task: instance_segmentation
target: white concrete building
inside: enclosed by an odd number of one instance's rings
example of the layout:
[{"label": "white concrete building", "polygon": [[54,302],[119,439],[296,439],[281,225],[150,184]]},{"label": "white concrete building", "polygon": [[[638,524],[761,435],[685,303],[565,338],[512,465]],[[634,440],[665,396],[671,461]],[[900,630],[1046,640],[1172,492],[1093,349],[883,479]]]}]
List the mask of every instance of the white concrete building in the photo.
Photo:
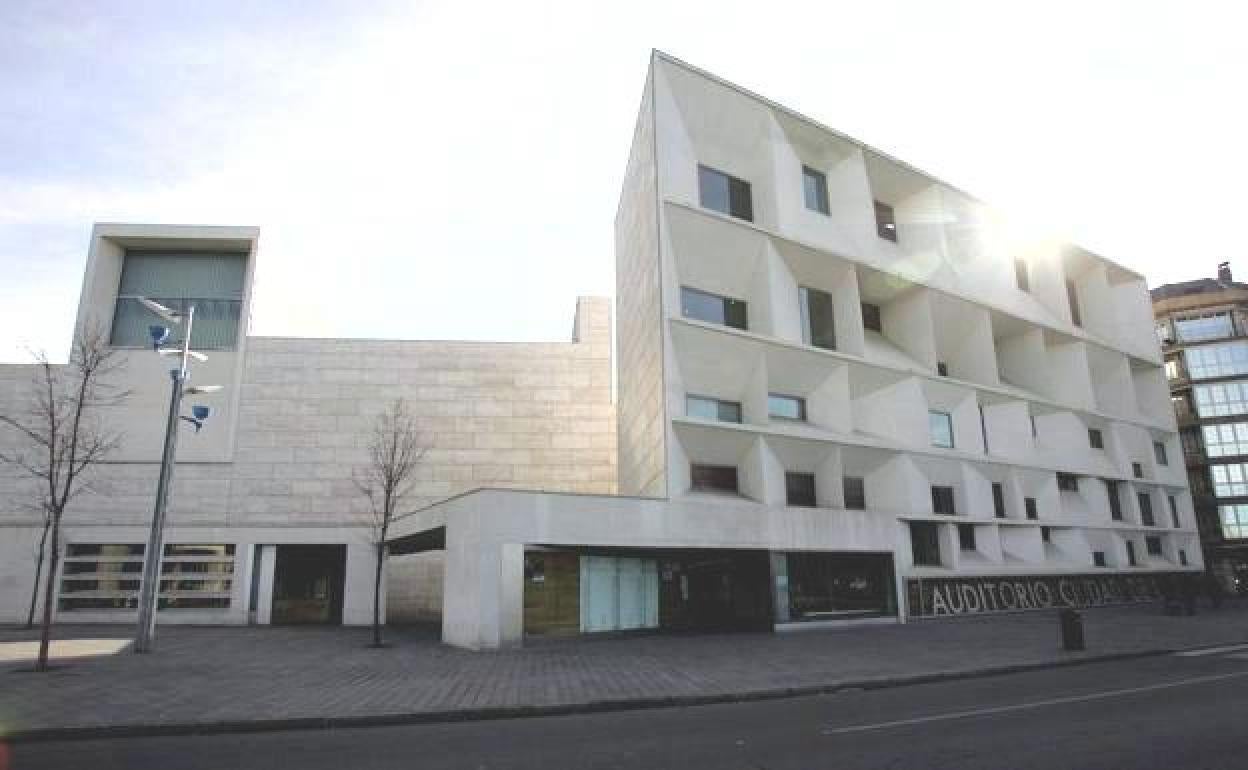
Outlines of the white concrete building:
[{"label": "white concrete building", "polygon": [[619,482],[621,498],[479,491],[433,506],[401,521],[395,549],[446,546],[445,641],[475,648],[517,643],[525,633],[665,627],[795,628],[819,624],[1127,601],[1158,595],[1167,576],[1200,569],[1200,549],[1144,277],[1072,244],[1013,243],[980,201],[893,158],[702,71],[655,52],[645,87],[616,222]]}]

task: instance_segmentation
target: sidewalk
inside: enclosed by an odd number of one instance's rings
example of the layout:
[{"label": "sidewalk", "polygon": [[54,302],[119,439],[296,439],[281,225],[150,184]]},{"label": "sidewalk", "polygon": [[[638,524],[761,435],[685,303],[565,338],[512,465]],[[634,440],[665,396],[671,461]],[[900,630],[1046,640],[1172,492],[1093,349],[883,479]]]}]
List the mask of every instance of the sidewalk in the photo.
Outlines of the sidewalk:
[{"label": "sidewalk", "polygon": [[156,652],[142,657],[128,652],[129,626],[69,626],[56,629],[60,638],[73,641],[54,644],[56,670],[46,674],[30,673],[33,632],[0,628],[0,738],[43,738],[159,732],[231,731],[481,718],[777,696],[789,692],[819,692],[849,686],[869,687],[1206,646],[1248,643],[1248,605],[1228,604],[1216,611],[1204,608],[1194,617],[1166,616],[1155,606],[1085,611],[1087,652],[1061,652],[1056,612],[1037,612],[1008,616],[779,634],[646,635],[626,638],[541,640],[515,650],[478,654],[444,646],[426,629],[389,629],[387,650],[370,649],[368,629],[265,627],[160,627]]}]

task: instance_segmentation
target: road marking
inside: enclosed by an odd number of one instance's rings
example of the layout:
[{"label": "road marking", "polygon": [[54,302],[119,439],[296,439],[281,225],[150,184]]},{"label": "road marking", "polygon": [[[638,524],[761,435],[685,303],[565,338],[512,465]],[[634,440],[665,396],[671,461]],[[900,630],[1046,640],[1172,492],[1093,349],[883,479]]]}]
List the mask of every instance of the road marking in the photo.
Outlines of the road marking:
[{"label": "road marking", "polygon": [[825,735],[833,735],[859,732],[996,714],[1081,702],[1098,700],[1177,687],[1248,676],[1248,670],[1232,673],[1197,677],[1176,681],[1156,684],[1032,702],[926,716],[880,723],[836,728],[825,728],[820,732]]},{"label": "road marking", "polygon": [[1175,656],[1182,657],[1196,657],[1223,653],[1228,652],[1234,652],[1248,650],[1248,644],[1237,645],[1209,648],[1174,653]]}]

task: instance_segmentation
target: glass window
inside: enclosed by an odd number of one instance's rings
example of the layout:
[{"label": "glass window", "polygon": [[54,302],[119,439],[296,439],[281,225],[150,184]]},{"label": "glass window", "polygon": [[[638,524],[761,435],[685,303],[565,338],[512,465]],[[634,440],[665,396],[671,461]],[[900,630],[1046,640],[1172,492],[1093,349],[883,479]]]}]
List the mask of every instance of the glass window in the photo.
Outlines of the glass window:
[{"label": "glass window", "polygon": [[882,326],[881,311],[878,305],[870,303],[861,303],[861,310],[864,329],[882,333]]},{"label": "glass window", "polygon": [[938,447],[953,448],[954,442],[951,417],[948,413],[934,410],[929,412],[929,427],[931,444]]},{"label": "glass window", "polygon": [[1059,472],[1056,474],[1058,489],[1065,491],[1078,491],[1078,485],[1077,476],[1074,474]]},{"label": "glass window", "polygon": [[752,204],[750,183],[709,167],[698,165],[700,202],[703,207],[731,216],[752,222]]},{"label": "glass window", "polygon": [[1145,526],[1153,526],[1155,525],[1150,493],[1142,492],[1137,494],[1141,517],[1141,523]]},{"label": "glass window", "polygon": [[1181,524],[1176,499],[1174,495],[1168,495],[1167,498],[1172,520],[1172,524],[1175,529],[1180,528]]},{"label": "glass window", "polygon": [[1072,280],[1066,280],[1066,290],[1072,323],[1076,326],[1082,326],[1082,321],[1076,283]]},{"label": "glass window", "polygon": [[1032,520],[1038,519],[1038,511],[1037,502],[1034,497],[1024,497],[1026,519]]},{"label": "glass window", "polygon": [[909,525],[911,540],[913,561],[916,566],[941,566],[938,526],[931,522],[911,521]]},{"label": "glass window", "polygon": [[1167,380],[1174,380],[1179,379],[1179,372],[1177,359],[1169,359],[1165,361],[1164,369]]},{"label": "glass window", "polygon": [[1094,551],[1093,556],[1094,566],[1101,567],[1106,567],[1107,565],[1105,553],[1104,551]]},{"label": "glass window", "polygon": [[1006,518],[1006,509],[1003,486],[1001,483],[995,482],[992,485],[992,491],[994,510],[994,514],[996,518]]},{"label": "glass window", "polygon": [[1153,446],[1154,454],[1156,462],[1160,465],[1168,465],[1168,459],[1165,444],[1162,442],[1154,441]]},{"label": "glass window", "polygon": [[[59,610],[68,612],[78,610],[134,610],[137,606],[145,547],[140,544],[68,544],[58,599]],[[235,546],[231,544],[165,544],[157,604],[159,609],[224,609],[230,606]]]},{"label": "glass window", "polygon": [[1218,506],[1223,536],[1227,539],[1243,539],[1248,538],[1248,504],[1240,504],[1236,505],[1222,505]]},{"label": "glass window", "polygon": [[895,614],[895,595],[890,558],[886,556],[813,553],[802,552],[786,554],[790,618],[799,621]]},{"label": "glass window", "polygon": [[1238,341],[1188,348],[1184,350],[1184,358],[1189,377],[1193,379],[1206,379],[1218,377],[1233,376],[1248,373],[1248,342]]},{"label": "glass window", "polygon": [[828,194],[826,176],[822,173],[804,165],[802,169],[805,204],[808,209],[825,214],[829,214]]},{"label": "glass window", "polygon": [[1019,289],[1023,291],[1029,291],[1029,273],[1027,261],[1022,258],[1014,258],[1014,265],[1016,284]]},{"label": "glass window", "polygon": [[687,415],[704,419],[736,423],[740,423],[742,419],[741,405],[737,402],[726,401],[703,396],[687,395],[686,401]]},{"label": "glass window", "polygon": [[1089,429],[1088,432],[1090,447],[1096,449],[1104,449],[1103,435],[1101,430],[1097,429]]},{"label": "glass window", "polygon": [[1232,464],[1216,464],[1210,466],[1210,472],[1212,477],[1215,497],[1224,497],[1248,496],[1248,465],[1240,463]]},{"label": "glass window", "polygon": [[933,485],[931,489],[932,504],[934,513],[944,515],[956,515],[954,491],[953,487]]},{"label": "glass window", "polygon": [[802,421],[806,420],[806,404],[804,399],[797,397],[773,393],[769,393],[768,398],[769,417],[789,420]]},{"label": "glass window", "polygon": [[[236,347],[247,256],[239,253],[163,252],[132,251],[125,253],[111,332],[111,344],[120,347],[148,347],[151,343],[148,326],[168,324],[138,302],[140,297],[151,299],[185,315],[193,305],[195,312],[191,344],[197,349],[231,349]],[[179,327],[173,325],[170,339],[179,340]]]},{"label": "glass window", "polygon": [[1052,532],[1051,527],[1046,526],[1042,526],[1040,529],[1041,538],[1043,543],[1047,544],[1051,543],[1052,536]]},{"label": "glass window", "polygon": [[1162,556],[1162,539],[1158,536],[1149,536],[1145,538],[1147,551],[1149,555],[1158,556]]},{"label": "glass window", "polygon": [[720,296],[688,287],[681,287],[682,313],[685,317],[706,322],[724,325],[744,330],[748,328],[747,303],[743,301]]},{"label": "glass window", "polygon": [[1133,462],[1132,465],[1133,478],[1143,478],[1144,475],[1142,463],[1137,462]]},{"label": "glass window", "polygon": [[1226,382],[1212,385],[1196,385],[1193,389],[1197,413],[1201,418],[1248,414],[1248,382]]},{"label": "glass window", "polygon": [[863,510],[866,508],[865,499],[865,486],[864,479],[860,477],[851,477],[847,476],[843,478],[843,486],[844,508],[854,510]]},{"label": "glass window", "polygon": [[808,345],[831,350],[836,349],[834,308],[831,295],[824,291],[806,287],[799,287],[799,297],[803,336],[803,342]]},{"label": "glass window", "polygon": [[1121,504],[1118,492],[1119,483],[1117,481],[1105,479],[1104,482],[1106,486],[1107,495],[1112,519],[1118,521],[1123,519]]},{"label": "glass window", "polygon": [[786,501],[789,506],[816,507],[815,477],[812,473],[786,472]]},{"label": "glass window", "polygon": [[1128,561],[1128,566],[1137,566],[1137,560],[1135,550],[1135,543],[1128,539],[1125,544],[1126,546]]},{"label": "glass window", "polygon": [[893,207],[877,200],[874,204],[875,217],[877,226],[877,233],[879,237],[894,242],[898,240],[895,216]]},{"label": "glass window", "polygon": [[1205,450],[1209,457],[1218,457],[1242,455],[1248,454],[1248,423],[1239,422],[1214,425],[1206,425],[1202,427]]},{"label": "glass window", "polygon": [[972,551],[976,550],[976,545],[975,526],[972,524],[959,524],[958,529],[959,545],[961,550],[966,551]]},{"label": "glass window", "polygon": [[737,470],[735,466],[721,466],[692,464],[691,469],[691,485],[693,490],[715,492],[738,493],[738,483]]},{"label": "glass window", "polygon": [[1223,338],[1233,336],[1234,332],[1231,316],[1226,312],[1218,312],[1200,316],[1184,318],[1175,318],[1174,323],[1175,333],[1180,341],[1189,342]]}]

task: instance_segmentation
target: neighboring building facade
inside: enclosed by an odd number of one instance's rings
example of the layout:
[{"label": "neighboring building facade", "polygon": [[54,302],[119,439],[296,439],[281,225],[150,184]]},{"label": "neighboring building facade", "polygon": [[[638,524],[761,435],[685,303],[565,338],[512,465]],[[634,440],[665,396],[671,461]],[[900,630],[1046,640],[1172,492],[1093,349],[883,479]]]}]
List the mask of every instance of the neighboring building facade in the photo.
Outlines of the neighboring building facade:
[{"label": "neighboring building facade", "polygon": [[619,497],[478,490],[400,520],[391,543],[395,552],[445,549],[443,640],[473,649],[519,643],[526,633],[568,633],[650,628],[792,628],[1155,598],[1173,581],[1201,570],[1201,552],[1144,277],[1072,244],[1020,245],[1005,238],[984,205],[942,182],[777,105],[656,52],[646,82],[616,221]]},{"label": "neighboring building facade", "polygon": [[[169,361],[152,352],[146,326],[159,322],[134,299],[143,295],[175,307],[196,306],[193,346],[210,357],[193,365],[193,384],[223,384],[223,392],[190,398],[215,410],[200,434],[182,431],[171,497],[158,623],[370,623],[374,542],[364,499],[354,485],[377,414],[399,397],[408,400],[426,449],[409,510],[484,485],[603,494],[615,492],[615,435],[611,385],[609,300],[580,298],[571,343],[504,343],[254,337],[247,332],[258,231],[252,228],[130,225],[98,225],[93,231],[77,324],[103,324],[126,366],[114,381],[133,391],[123,407],[104,413],[105,422],[124,431],[123,447],[95,470],[92,491],[73,502],[64,521],[64,568],[57,577],[57,619],[65,622],[132,621],[152,508],[169,394]],[[26,619],[40,521],[27,508],[38,499],[36,485],[0,465],[0,623]],[[441,587],[438,554],[388,560],[391,620],[436,613]],[[0,365],[0,402],[7,414],[24,407],[34,371],[31,365]],[[14,431],[0,430],[0,442],[16,444]]]},{"label": "neighboring building facade", "polygon": [[1233,282],[1229,263],[1218,265],[1218,279],[1201,279],[1160,286],[1151,291],[1158,338],[1163,346],[1166,370],[1177,419],[1206,563],[1226,591],[1248,594],[1248,284]]}]

